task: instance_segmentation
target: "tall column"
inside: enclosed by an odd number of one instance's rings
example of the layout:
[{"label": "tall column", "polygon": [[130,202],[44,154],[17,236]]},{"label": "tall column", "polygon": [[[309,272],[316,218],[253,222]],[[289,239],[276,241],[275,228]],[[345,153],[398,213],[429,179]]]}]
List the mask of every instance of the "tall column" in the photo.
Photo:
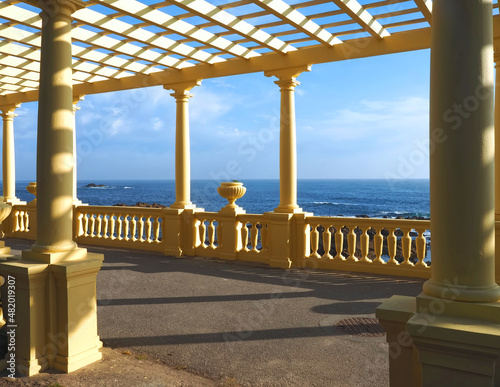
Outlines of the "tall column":
[{"label": "tall column", "polygon": [[275,76],[279,80],[274,82],[280,87],[281,96],[280,111],[280,201],[279,205],[274,211],[278,213],[293,213],[302,212],[297,203],[297,162],[296,139],[295,104],[294,95],[295,87],[300,84],[296,79],[303,71],[310,71],[310,66],[301,66],[303,67],[283,69],[266,72],[265,76]]},{"label": "tall column", "polygon": [[80,0],[44,0],[37,3],[42,9],[42,35],[38,119],[37,154],[37,230],[36,241],[31,250],[21,252],[23,258],[0,262],[1,275],[16,277],[16,325],[12,328],[17,339],[15,349],[16,368],[21,374],[33,375],[47,368],[53,368],[66,372],[70,372],[103,358],[99,350],[102,344],[97,333],[96,276],[102,264],[103,255],[90,253],[79,247],[73,241],[73,138],[74,126],[72,80],[71,29],[71,14],[86,5]]},{"label": "tall column", "polygon": [[[390,354],[391,386],[407,385],[438,386],[444,385],[486,387],[500,385],[500,291],[495,281],[495,213],[493,91],[492,0],[433,0],[431,60],[430,137],[433,142],[430,154],[430,167],[432,256],[431,279],[424,283],[423,292],[415,298],[394,296],[377,308],[377,316],[383,323],[391,340]],[[403,347],[413,345],[417,351],[406,351]]]},{"label": "tall column", "polygon": [[73,205],[82,205],[82,201],[77,198],[77,157],[76,134],[76,111],[81,110],[77,105],[79,102],[84,100],[84,95],[78,95],[73,98],[73,114],[75,121],[73,133],[73,158],[74,162],[73,167],[74,168],[73,173]]},{"label": "tall column", "polygon": [[195,208],[191,201],[190,187],[191,183],[190,172],[190,145],[188,100],[193,96],[189,92],[192,88],[201,84],[201,81],[196,81],[164,85],[164,89],[170,89],[175,92],[171,94],[176,100],[176,129],[175,152],[175,175],[176,199],[170,208],[180,209]]},{"label": "tall column", "polygon": [[189,100],[192,96],[189,92],[192,88],[201,84],[201,80],[196,80],[187,82],[168,84],[164,85],[164,89],[169,89],[174,91],[171,95],[176,99],[176,127],[175,150],[175,187],[176,197],[175,201],[169,208],[164,210],[164,219],[165,229],[170,231],[164,235],[165,245],[164,254],[169,255],[180,256],[193,251],[193,237],[192,216],[194,212],[203,211],[203,208],[197,208],[191,201],[190,156],[189,113],[188,106]]},{"label": "tall column", "polygon": [[495,224],[494,149],[493,72],[493,38],[491,0],[436,0],[433,5],[433,18],[431,58],[430,138],[441,138],[445,140],[435,144],[430,157],[430,177],[432,253],[432,278],[424,284],[424,293],[431,296],[448,299],[479,302],[492,302],[500,299],[500,289],[495,282]]},{"label": "tall column", "polygon": [[77,248],[73,238],[73,182],[74,176],[73,139],[75,122],[73,112],[71,36],[72,13],[85,5],[81,0],[72,0],[63,2],[47,2],[48,8],[40,13],[43,19],[39,93],[41,97],[39,101],[38,118],[37,165],[37,238],[31,250],[43,252],[56,252],[67,251]]},{"label": "tall column", "polygon": [[16,181],[15,174],[15,155],[14,132],[14,117],[18,116],[14,113],[15,109],[19,108],[22,104],[13,104],[15,105],[0,106],[1,114],[3,121],[3,151],[2,155],[3,169],[3,190],[4,202],[12,204],[21,203],[19,199],[16,197],[15,186]]},{"label": "tall column", "polygon": [[495,73],[495,107],[494,105],[495,112],[494,116],[495,122],[495,276],[497,284],[500,284],[500,65],[500,39],[494,39],[494,61],[496,70]]}]

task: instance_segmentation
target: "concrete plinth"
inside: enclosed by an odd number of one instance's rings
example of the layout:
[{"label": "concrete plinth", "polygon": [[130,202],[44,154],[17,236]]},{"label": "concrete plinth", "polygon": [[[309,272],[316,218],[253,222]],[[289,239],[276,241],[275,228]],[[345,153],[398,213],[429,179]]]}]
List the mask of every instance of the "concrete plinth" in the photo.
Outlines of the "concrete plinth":
[{"label": "concrete plinth", "polygon": [[[77,249],[75,259],[64,261],[54,258],[52,264],[26,260],[25,253],[22,260],[0,261],[0,272],[8,278],[14,278],[15,313],[13,317],[7,313],[7,330],[14,329],[15,338],[16,369],[22,374],[30,376],[49,368],[54,368],[64,372],[71,372],[100,359],[101,355],[99,351],[101,344],[97,334],[96,297],[96,275],[102,265],[103,255],[86,253],[85,249]],[[85,252],[83,259],[81,250]]]}]

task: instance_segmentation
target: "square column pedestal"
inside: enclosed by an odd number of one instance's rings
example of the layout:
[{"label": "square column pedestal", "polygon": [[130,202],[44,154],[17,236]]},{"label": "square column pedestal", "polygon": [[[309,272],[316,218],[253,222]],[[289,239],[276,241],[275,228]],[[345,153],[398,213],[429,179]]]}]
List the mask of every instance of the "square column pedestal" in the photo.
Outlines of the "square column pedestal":
[{"label": "square column pedestal", "polygon": [[[413,313],[408,308],[410,298],[406,296],[407,302],[396,302],[395,296],[381,305],[377,310],[377,315],[386,329],[388,340],[401,332],[402,326],[409,335],[409,340],[403,345],[399,356],[394,358],[390,357],[390,374],[397,373],[397,369],[404,369],[408,380],[398,379],[408,386],[416,385],[430,387],[448,385],[458,387],[493,387],[500,386],[500,303],[478,303],[462,302],[431,297],[422,294],[413,300],[417,312]],[[409,350],[419,354],[417,364]],[[402,384],[394,384],[391,376],[391,386],[397,386]],[[391,329],[391,314],[394,318]],[[400,318],[407,319],[407,324]]]},{"label": "square column pedestal", "polygon": [[14,286],[15,294],[8,294],[15,299],[15,316],[5,313],[7,331],[15,330],[15,350],[16,370],[22,374],[30,376],[51,367],[64,372],[71,372],[103,358],[99,350],[102,345],[97,334],[96,276],[102,265],[103,255],[99,254],[87,253],[86,249],[79,248],[73,251],[63,253],[45,254],[28,251],[23,252],[23,260],[16,257],[0,263],[0,273],[5,277],[7,284]]}]

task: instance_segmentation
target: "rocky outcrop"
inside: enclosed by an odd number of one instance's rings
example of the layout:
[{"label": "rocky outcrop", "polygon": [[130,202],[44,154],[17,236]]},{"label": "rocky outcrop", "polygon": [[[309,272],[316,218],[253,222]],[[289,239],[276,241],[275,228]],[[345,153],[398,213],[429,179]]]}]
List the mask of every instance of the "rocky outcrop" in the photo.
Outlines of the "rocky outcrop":
[{"label": "rocky outcrop", "polygon": [[103,187],[107,187],[106,185],[102,184],[101,184],[90,183],[86,185],[83,187],[88,188],[92,188]]},{"label": "rocky outcrop", "polygon": [[132,207],[152,208],[165,208],[169,207],[158,203],[152,203],[152,204],[141,202],[137,202],[137,203],[133,205],[129,205],[122,203],[118,203],[113,205],[115,206]]}]

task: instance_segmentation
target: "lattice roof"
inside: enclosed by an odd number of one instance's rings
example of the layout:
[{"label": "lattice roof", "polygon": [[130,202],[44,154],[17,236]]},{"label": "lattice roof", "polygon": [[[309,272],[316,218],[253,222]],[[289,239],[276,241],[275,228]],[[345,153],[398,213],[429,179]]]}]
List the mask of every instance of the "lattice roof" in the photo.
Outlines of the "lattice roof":
[{"label": "lattice roof", "polygon": [[[296,65],[309,64],[425,48],[429,46],[432,17],[432,1],[428,0],[242,0],[236,1],[208,0],[86,0],[87,7],[74,13],[73,32],[73,64],[75,93],[86,94],[159,84],[182,80],[197,79],[257,71]],[[0,102],[37,100],[41,37],[41,21],[38,8],[18,0],[0,0]]]}]

